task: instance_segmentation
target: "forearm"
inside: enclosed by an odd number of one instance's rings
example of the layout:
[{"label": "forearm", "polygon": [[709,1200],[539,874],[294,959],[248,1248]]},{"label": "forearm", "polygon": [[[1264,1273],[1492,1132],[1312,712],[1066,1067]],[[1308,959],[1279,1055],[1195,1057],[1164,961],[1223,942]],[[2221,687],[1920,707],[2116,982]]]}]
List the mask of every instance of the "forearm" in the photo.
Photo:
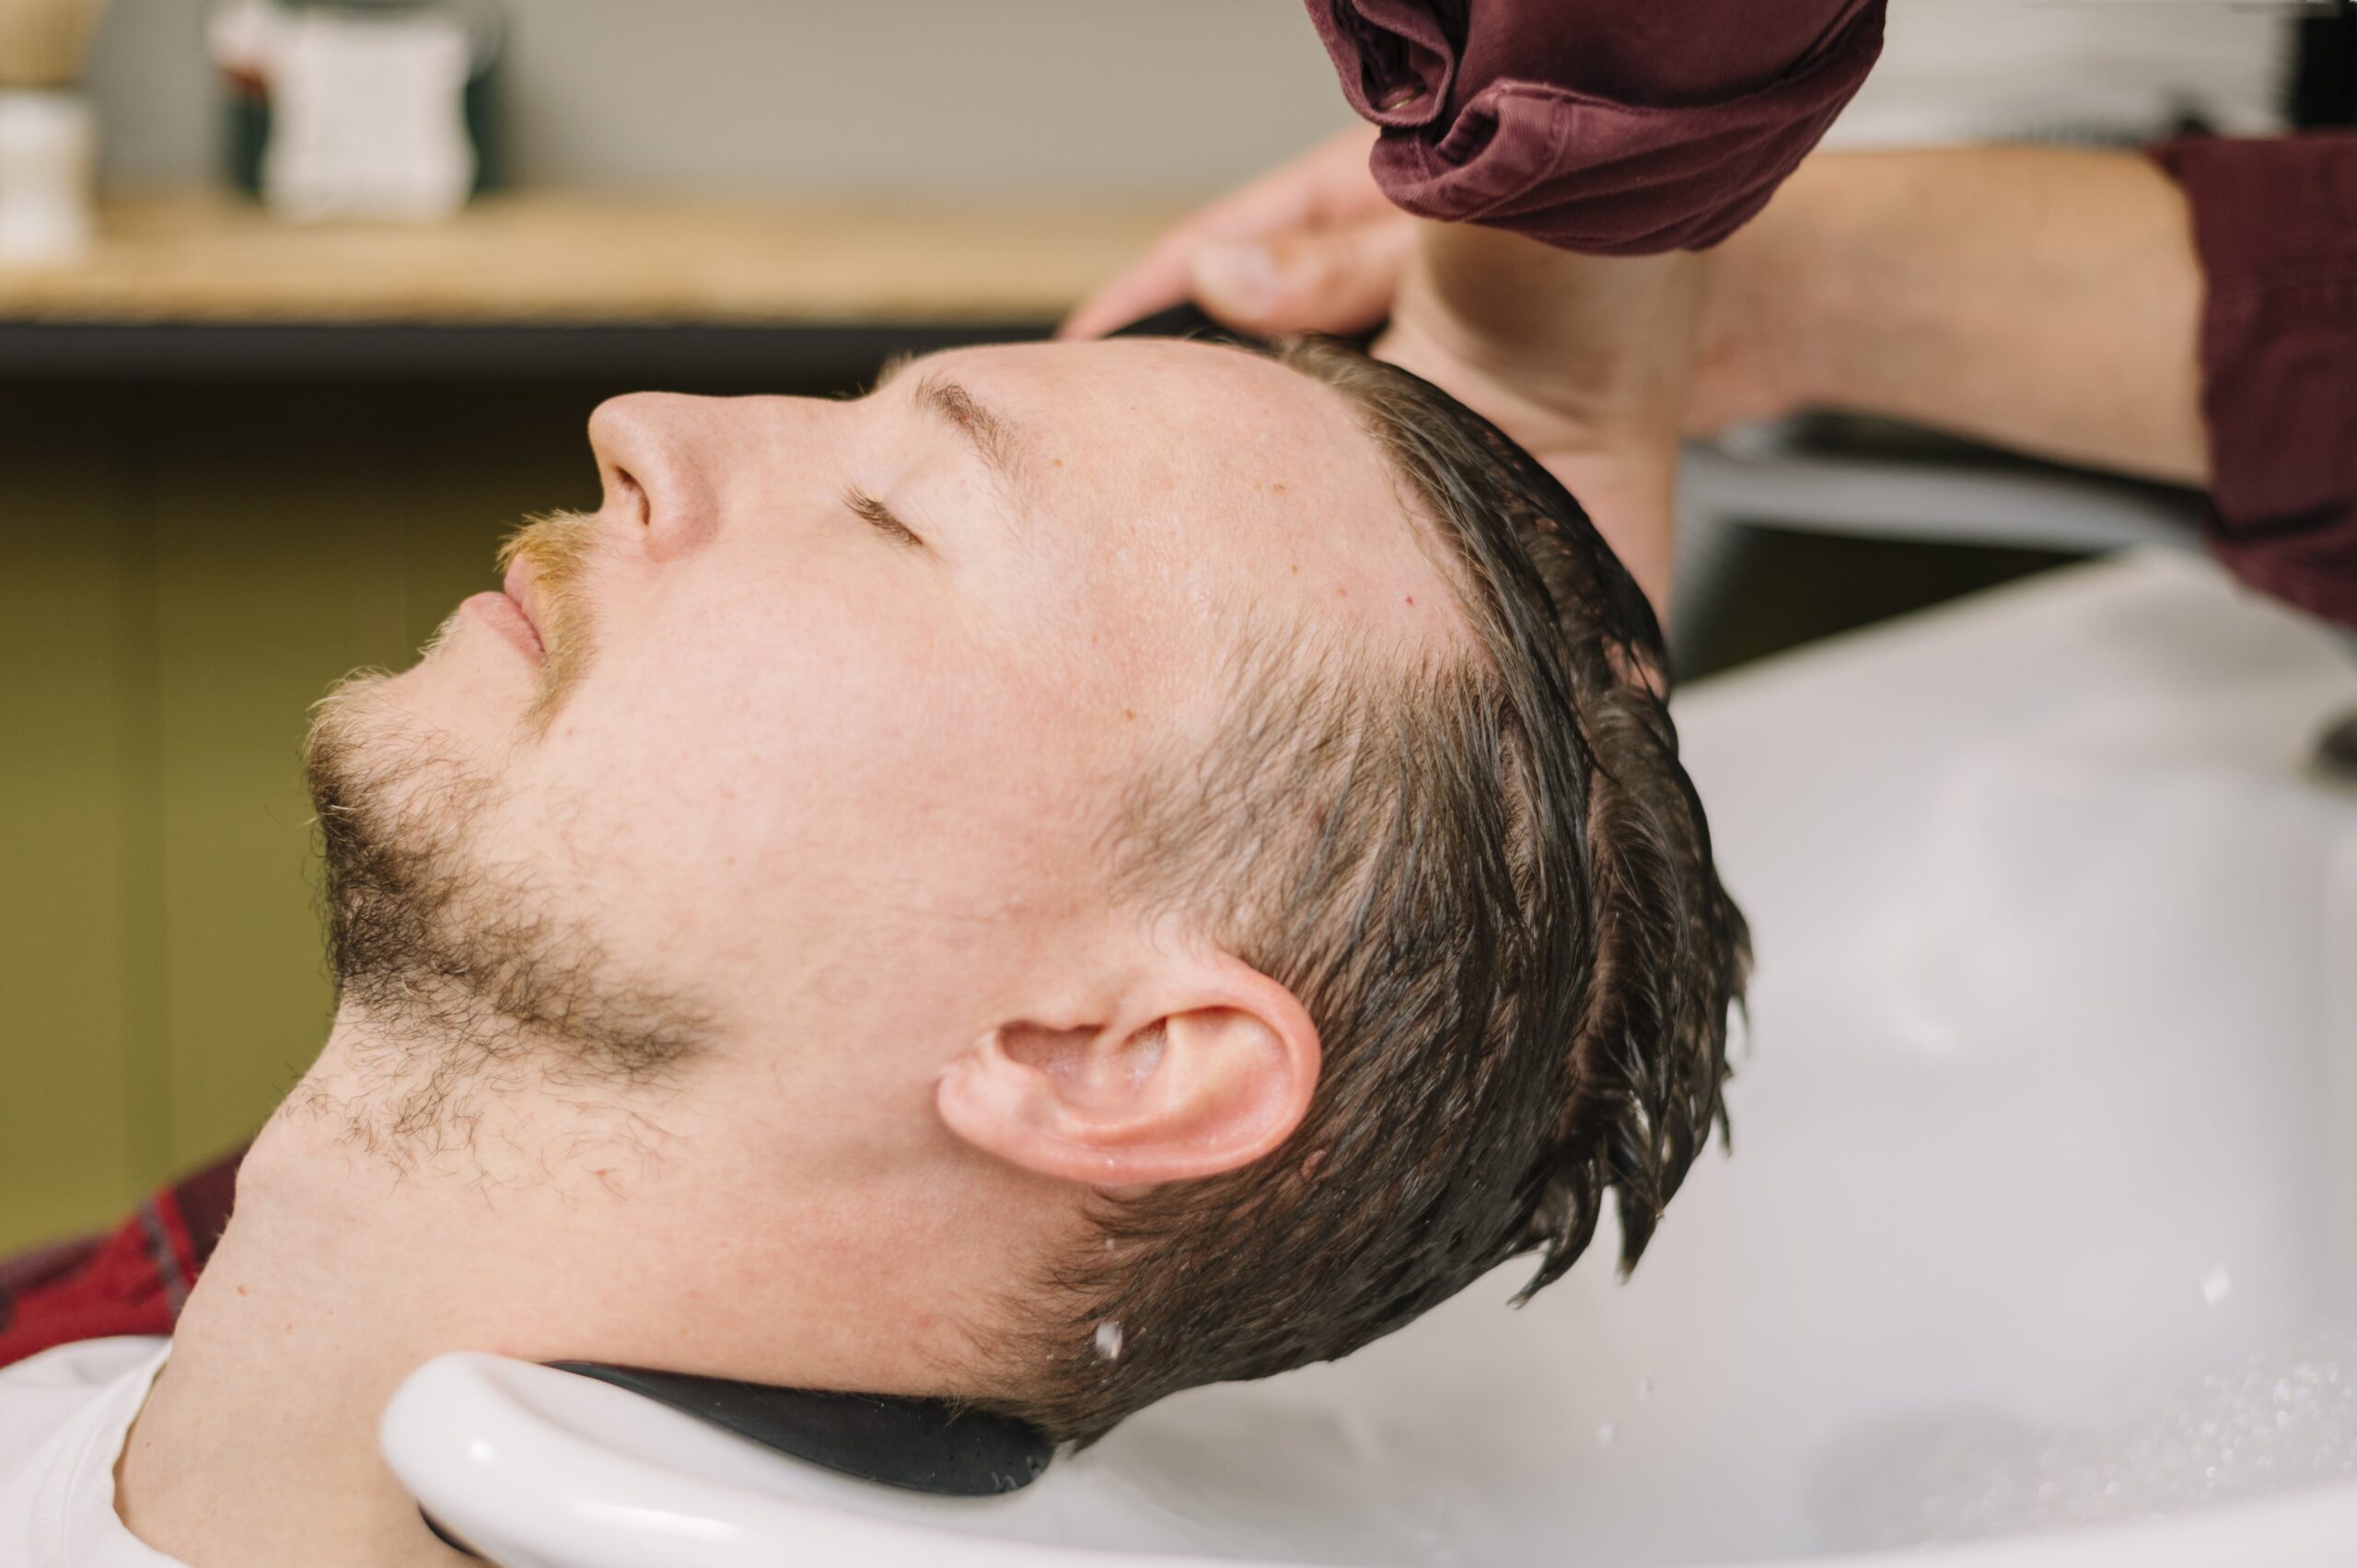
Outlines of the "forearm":
[{"label": "forearm", "polygon": [[2183,194],[2165,174],[2137,154],[2023,147],[1821,155],[1802,168],[1756,224],[1731,240],[1715,263],[1746,297],[1719,304],[1776,324],[1759,353],[1780,356],[1788,396],[1802,403],[1899,418],[2054,459],[2181,482],[2208,483],[2208,449],[2200,409],[2200,331],[2203,287]]}]

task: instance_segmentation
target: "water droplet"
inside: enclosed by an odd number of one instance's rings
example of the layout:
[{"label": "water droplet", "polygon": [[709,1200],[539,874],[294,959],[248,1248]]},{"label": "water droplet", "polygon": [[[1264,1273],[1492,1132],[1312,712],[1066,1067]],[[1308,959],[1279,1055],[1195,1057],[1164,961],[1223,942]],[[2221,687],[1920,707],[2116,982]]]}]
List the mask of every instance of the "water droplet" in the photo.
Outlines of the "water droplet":
[{"label": "water droplet", "polygon": [[1615,1423],[1608,1422],[1599,1425],[1596,1432],[1596,1440],[1600,1447],[1611,1447],[1617,1440],[1617,1427]]},{"label": "water droplet", "polygon": [[1108,1320],[1100,1323],[1096,1330],[1094,1342],[1097,1354],[1108,1360],[1117,1359],[1120,1353],[1123,1342],[1122,1328],[1118,1321]]},{"label": "water droplet", "polygon": [[2230,1295],[2233,1287],[2229,1272],[2222,1263],[2212,1267],[2200,1279],[2200,1288],[2206,1305],[2215,1307]]},{"label": "water droplet", "polygon": [[1649,1375],[1641,1378],[1636,1389],[1636,1397],[1641,1401],[1650,1400],[1654,1388],[1654,1378]]}]

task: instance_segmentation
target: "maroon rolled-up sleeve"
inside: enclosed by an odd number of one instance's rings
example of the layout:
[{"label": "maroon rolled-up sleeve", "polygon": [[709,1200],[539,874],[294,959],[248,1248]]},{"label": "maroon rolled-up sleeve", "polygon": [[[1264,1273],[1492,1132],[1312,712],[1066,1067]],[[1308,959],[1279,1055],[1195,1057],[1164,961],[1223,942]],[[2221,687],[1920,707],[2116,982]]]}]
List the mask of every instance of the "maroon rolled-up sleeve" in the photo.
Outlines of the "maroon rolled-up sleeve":
[{"label": "maroon rolled-up sleeve", "polygon": [[2212,550],[2233,572],[2256,587],[2344,625],[2357,626],[2357,134],[2319,133],[2292,137],[2247,140],[2187,139],[2156,147],[2154,155],[2187,194],[2206,290],[2200,336],[2201,406],[2211,442]]},{"label": "maroon rolled-up sleeve", "polygon": [[1308,0],[1310,12],[1354,109],[1384,130],[1370,160],[1377,182],[1395,203],[1420,216],[1504,227],[1571,250],[1609,255],[1644,254],[1715,245],[1749,219],[1818,139],[1866,75],[1880,50],[1885,0]]}]

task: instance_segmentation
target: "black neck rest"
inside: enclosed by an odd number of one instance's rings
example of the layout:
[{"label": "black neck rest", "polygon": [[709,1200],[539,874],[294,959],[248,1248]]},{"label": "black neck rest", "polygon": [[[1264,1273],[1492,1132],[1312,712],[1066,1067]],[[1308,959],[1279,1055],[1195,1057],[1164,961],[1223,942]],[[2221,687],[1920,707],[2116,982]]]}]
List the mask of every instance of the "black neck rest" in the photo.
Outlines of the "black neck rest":
[{"label": "black neck rest", "polygon": [[1052,1448],[1034,1428],[1014,1418],[958,1408],[942,1400],[784,1388],[586,1362],[557,1362],[553,1367],[609,1383],[699,1418],[779,1452],[863,1481],[936,1495],[985,1497],[1020,1490],[1046,1470]]}]

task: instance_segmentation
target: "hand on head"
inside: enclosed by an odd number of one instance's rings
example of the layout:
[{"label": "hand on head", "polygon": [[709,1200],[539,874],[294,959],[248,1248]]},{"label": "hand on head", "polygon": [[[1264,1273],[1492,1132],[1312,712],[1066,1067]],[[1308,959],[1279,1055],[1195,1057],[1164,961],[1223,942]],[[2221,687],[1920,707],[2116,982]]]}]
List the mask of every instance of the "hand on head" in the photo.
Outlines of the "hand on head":
[{"label": "hand on head", "polygon": [[1674,489],[1678,446],[1705,275],[1702,258],[1689,254],[1629,258],[1578,256],[1505,233],[1421,222],[1393,207],[1376,185],[1365,160],[1374,133],[1357,128],[1336,136],[1191,216],[1073,313],[1062,335],[1091,336],[1190,298],[1227,325],[1264,337],[1306,332],[1354,334],[1385,325],[1373,352],[1425,377],[1513,436],[1575,494],[1659,610],[1666,607],[1673,547]]},{"label": "hand on head", "polygon": [[1676,439],[1820,405],[1909,422],[2032,456],[2192,486],[2213,478],[2198,348],[2205,294],[2186,192],[2146,156],[2128,151],[2015,146],[1817,153],[1805,159],[1758,215],[1708,253],[1623,258],[1575,255],[1469,226],[1423,225],[1389,209],[1363,162],[1364,133],[1330,142],[1204,211],[1075,313],[1066,331],[1085,334],[1189,296],[1216,318],[1253,332],[1361,331],[1389,317],[1376,353],[1422,375],[1508,431],[1571,488],[1658,602],[1666,575]]},{"label": "hand on head", "polygon": [[1205,207],[1164,236],[1149,251],[1073,311],[1057,335],[1069,340],[1099,336],[1190,298],[1228,326],[1265,338],[1306,331],[1352,335],[1376,326],[1387,314],[1415,241],[1417,223],[1385,199],[1367,169],[1367,155],[1375,138],[1372,129],[1353,126]]}]

